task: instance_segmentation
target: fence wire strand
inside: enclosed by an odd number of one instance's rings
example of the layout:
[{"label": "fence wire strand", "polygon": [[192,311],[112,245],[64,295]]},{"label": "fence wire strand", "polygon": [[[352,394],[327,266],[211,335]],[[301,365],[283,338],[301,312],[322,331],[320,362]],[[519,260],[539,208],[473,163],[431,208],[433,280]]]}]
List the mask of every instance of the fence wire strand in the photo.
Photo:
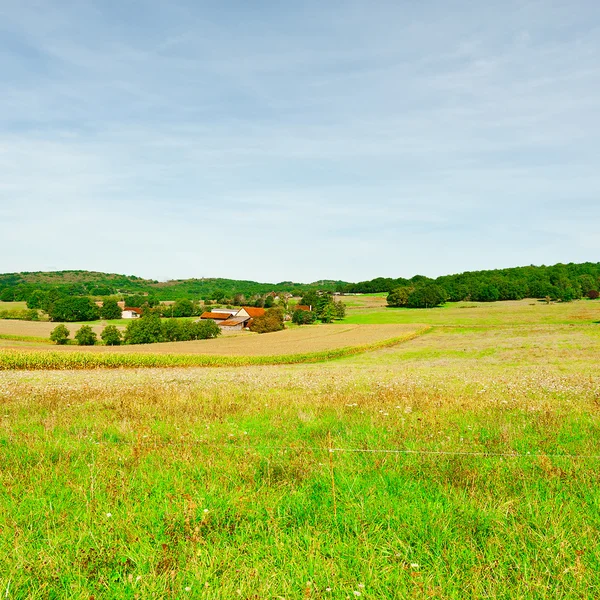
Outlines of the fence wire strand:
[{"label": "fence wire strand", "polygon": [[562,454],[537,452],[499,452],[448,450],[407,449],[359,448],[330,447],[326,445],[322,446],[283,446],[261,445],[241,445],[226,441],[221,443],[204,440],[156,440],[139,439],[126,441],[89,440],[98,445],[147,446],[154,447],[177,446],[199,446],[212,447],[220,449],[233,449],[247,451],[263,451],[268,450],[273,451],[314,452],[368,454],[375,454],[429,456],[460,456],[476,458],[493,458],[530,459],[534,458],[579,459],[600,460],[600,455],[588,454]]}]

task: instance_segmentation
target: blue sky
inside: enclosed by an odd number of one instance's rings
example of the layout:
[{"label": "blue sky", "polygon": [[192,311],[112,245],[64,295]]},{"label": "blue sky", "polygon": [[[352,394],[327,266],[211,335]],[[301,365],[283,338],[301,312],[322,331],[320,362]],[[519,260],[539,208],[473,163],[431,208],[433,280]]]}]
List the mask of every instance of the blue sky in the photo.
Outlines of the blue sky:
[{"label": "blue sky", "polygon": [[381,276],[439,275],[467,270],[600,259],[600,2],[551,0],[455,1],[238,1],[222,2],[138,0],[0,0],[0,271],[85,269],[134,274],[158,279],[212,276],[274,281],[331,278],[355,281]]}]

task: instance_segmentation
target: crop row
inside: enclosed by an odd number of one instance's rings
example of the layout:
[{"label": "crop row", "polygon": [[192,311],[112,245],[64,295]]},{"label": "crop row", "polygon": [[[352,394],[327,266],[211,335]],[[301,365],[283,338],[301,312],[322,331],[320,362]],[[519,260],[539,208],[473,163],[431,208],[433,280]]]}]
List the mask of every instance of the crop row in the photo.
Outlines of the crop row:
[{"label": "crop row", "polygon": [[219,367],[308,363],[327,361],[388,347],[410,340],[424,333],[431,328],[427,327],[407,335],[367,344],[339,348],[316,352],[262,356],[225,356],[190,354],[105,353],[36,351],[0,349],[0,370],[56,370],[114,368],[200,367]]}]

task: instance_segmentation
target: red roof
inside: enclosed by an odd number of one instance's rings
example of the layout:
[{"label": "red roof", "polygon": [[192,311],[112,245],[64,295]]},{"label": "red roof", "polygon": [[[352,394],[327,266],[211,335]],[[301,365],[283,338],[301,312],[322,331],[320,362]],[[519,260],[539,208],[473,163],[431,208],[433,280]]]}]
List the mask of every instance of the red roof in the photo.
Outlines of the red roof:
[{"label": "red roof", "polygon": [[225,320],[232,316],[228,313],[209,312],[205,312],[201,315],[200,319],[204,319]]},{"label": "red roof", "polygon": [[311,311],[311,307],[307,305],[297,305],[295,308],[295,310],[300,310],[309,312]]},{"label": "red roof", "polygon": [[250,317],[259,317],[264,315],[265,313],[265,309],[263,308],[251,307],[244,306],[243,309],[247,312]]},{"label": "red roof", "polygon": [[142,314],[142,310],[140,308],[134,307],[125,307],[124,306],[123,311],[130,311],[138,314]]},{"label": "red roof", "polygon": [[228,319],[219,323],[219,326],[233,326],[240,325],[251,319],[248,317],[232,317]]}]

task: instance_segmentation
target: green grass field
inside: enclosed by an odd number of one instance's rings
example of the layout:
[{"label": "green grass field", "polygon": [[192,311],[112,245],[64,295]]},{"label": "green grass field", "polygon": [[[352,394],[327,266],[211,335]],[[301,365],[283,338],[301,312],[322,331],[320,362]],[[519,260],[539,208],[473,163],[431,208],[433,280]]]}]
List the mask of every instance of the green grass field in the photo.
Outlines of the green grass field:
[{"label": "green grass field", "polygon": [[[414,313],[413,322],[433,324],[428,332],[395,346],[315,364],[229,367],[0,372],[0,592],[7,598],[349,598],[538,599],[597,598],[600,594],[600,337],[596,303],[533,305],[526,301],[465,308],[455,306]],[[374,307],[360,309],[374,318],[384,310]]]}]

